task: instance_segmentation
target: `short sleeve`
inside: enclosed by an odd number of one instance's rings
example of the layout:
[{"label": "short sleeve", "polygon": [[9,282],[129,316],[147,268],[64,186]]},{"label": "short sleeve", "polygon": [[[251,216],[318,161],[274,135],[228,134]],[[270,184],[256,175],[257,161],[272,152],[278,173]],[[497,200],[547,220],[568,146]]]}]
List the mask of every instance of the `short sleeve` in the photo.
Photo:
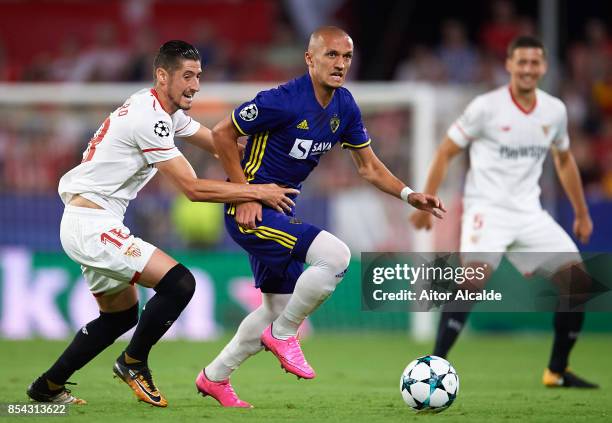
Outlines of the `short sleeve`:
[{"label": "short sleeve", "polygon": [[200,128],[200,123],[196,121],[189,116],[185,114],[182,110],[178,110],[172,117],[173,124],[175,129],[175,136],[180,137],[188,137],[194,135]]},{"label": "short sleeve", "polygon": [[477,97],[469,104],[462,114],[451,126],[447,132],[447,136],[456,144],[460,147],[465,148],[472,141],[480,137],[482,129],[484,125],[484,112],[485,110],[483,98]]},{"label": "short sleeve", "polygon": [[371,143],[370,137],[363,123],[361,112],[358,106],[351,95],[349,101],[350,102],[349,106],[352,112],[352,123],[346,127],[342,135],[341,142],[342,148],[357,149],[368,147]]},{"label": "short sleeve", "polygon": [[567,111],[565,105],[561,104],[561,110],[559,119],[557,122],[555,136],[553,140],[553,144],[558,150],[563,151],[567,151],[570,147],[570,143],[567,126],[568,122]]},{"label": "short sleeve", "polygon": [[243,103],[232,112],[231,117],[235,126],[242,135],[249,135],[265,131],[270,131],[285,126],[291,122],[293,117],[291,105],[289,99],[277,89],[260,92],[252,101]]},{"label": "short sleeve", "polygon": [[162,116],[161,114],[156,116],[151,116],[151,118],[139,120],[136,124],[133,131],[133,135],[138,146],[142,152],[148,164],[168,160],[181,155],[180,151],[174,144],[174,140],[172,134],[172,122],[168,116]]}]

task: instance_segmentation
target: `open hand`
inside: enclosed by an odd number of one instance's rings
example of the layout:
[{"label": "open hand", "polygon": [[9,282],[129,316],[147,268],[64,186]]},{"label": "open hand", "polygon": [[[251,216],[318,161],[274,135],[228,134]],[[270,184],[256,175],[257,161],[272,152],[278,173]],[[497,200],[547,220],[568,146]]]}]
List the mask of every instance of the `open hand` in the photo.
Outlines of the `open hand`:
[{"label": "open hand", "polygon": [[444,214],[446,210],[441,200],[437,197],[433,195],[413,192],[409,195],[407,199],[409,204],[418,209],[428,213],[442,220]]},{"label": "open hand", "polygon": [[301,192],[296,189],[281,187],[276,184],[260,184],[251,186],[259,191],[259,198],[262,203],[282,213],[291,211],[295,204],[291,198],[288,197],[291,195],[296,196]]}]

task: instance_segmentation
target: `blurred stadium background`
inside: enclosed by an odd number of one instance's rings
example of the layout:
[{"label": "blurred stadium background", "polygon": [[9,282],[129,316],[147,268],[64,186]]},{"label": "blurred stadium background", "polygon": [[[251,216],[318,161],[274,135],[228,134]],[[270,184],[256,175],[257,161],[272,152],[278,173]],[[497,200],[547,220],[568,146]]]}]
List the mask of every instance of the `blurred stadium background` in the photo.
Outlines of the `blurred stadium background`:
[{"label": "blurred stadium background", "polygon": [[[543,87],[562,98],[568,107],[572,148],[580,167],[596,230],[585,251],[612,250],[612,67],[611,2],[591,0],[487,1],[453,2],[325,0],[108,0],[103,2],[80,0],[0,0],[0,337],[7,339],[64,338],[97,313],[94,301],[80,280],[79,268],[62,253],[58,233],[62,205],[56,191],[59,176],[79,162],[83,150],[104,117],[133,92],[151,84],[151,61],[161,42],[176,37],[197,45],[204,59],[203,86],[191,115],[211,127],[237,104],[252,97],[258,91],[305,73],[303,54],[308,34],[319,25],[334,23],[346,29],[355,39],[356,54],[349,84],[361,106],[375,151],[396,174],[420,190],[432,152],[450,123],[475,94],[508,82],[503,63],[507,42],[518,34],[539,34],[549,48],[550,70]],[[447,219],[431,234],[415,234],[407,223],[409,208],[361,183],[347,154],[339,149],[329,153],[307,183],[297,208],[300,217],[330,230],[348,243],[355,256],[354,264],[335,295],[311,319],[311,328],[318,330],[392,330],[412,333],[422,338],[432,335],[433,321],[430,316],[360,312],[359,253],[363,251],[457,251],[465,158],[456,162],[440,195],[451,208]],[[246,256],[225,234],[219,205],[188,203],[160,178],[154,179],[130,206],[125,220],[134,233],[181,258],[198,276],[198,292],[185,314],[168,336],[208,340],[235,328],[242,316],[259,303],[258,293],[252,287]],[[471,321],[472,331],[549,331],[551,315],[520,313],[510,315],[476,313]],[[573,214],[548,163],[542,180],[544,204],[570,233]],[[223,167],[205,154],[178,141],[200,177],[224,179]],[[611,315],[600,313],[587,317],[588,331],[612,332]]]}]

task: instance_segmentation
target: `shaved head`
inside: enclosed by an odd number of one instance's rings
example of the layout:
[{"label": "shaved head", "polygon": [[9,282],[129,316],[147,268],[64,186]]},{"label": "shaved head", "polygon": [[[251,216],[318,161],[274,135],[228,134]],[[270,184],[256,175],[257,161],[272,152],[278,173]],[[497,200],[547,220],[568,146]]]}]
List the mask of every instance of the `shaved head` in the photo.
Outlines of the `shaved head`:
[{"label": "shaved head", "polygon": [[343,30],[337,27],[331,26],[326,26],[318,29],[311,34],[309,42],[308,49],[305,53],[305,59],[315,92],[321,105],[325,106],[331,99],[335,90],[343,85],[352,61],[353,55],[353,42],[350,36]]},{"label": "shaved head", "polygon": [[308,51],[313,51],[325,45],[330,39],[337,38],[346,38],[352,45],[353,43],[351,38],[345,31],[340,28],[333,26],[325,26],[321,27],[313,32],[310,37],[308,47]]}]

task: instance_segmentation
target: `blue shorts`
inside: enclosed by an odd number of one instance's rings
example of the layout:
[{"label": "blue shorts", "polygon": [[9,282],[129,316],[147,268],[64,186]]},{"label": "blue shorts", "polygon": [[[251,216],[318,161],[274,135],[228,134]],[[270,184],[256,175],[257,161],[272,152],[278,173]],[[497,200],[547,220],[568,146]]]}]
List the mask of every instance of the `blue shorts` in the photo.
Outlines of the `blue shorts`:
[{"label": "blue shorts", "polygon": [[225,226],[232,239],[248,252],[251,266],[255,279],[255,286],[265,293],[288,294],[293,292],[297,280],[303,271],[307,252],[314,238],[321,232],[320,228],[300,221],[293,216],[284,214],[264,206],[262,210],[262,220],[255,229],[244,229],[238,225],[232,212],[233,208],[231,205],[226,205],[225,220]]}]

